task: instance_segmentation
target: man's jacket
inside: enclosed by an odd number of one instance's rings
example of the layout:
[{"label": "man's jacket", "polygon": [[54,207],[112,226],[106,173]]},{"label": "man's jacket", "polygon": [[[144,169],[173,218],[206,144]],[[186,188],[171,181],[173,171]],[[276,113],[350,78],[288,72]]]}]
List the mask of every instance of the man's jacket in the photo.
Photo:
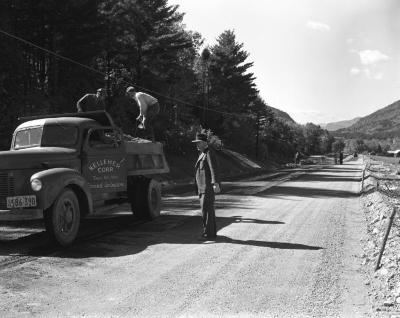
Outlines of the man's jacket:
[{"label": "man's jacket", "polygon": [[218,170],[218,165],[217,161],[216,156],[213,151],[209,147],[200,154],[198,159],[195,165],[195,182],[197,195],[211,191],[213,192],[213,184],[220,183],[219,175]]}]

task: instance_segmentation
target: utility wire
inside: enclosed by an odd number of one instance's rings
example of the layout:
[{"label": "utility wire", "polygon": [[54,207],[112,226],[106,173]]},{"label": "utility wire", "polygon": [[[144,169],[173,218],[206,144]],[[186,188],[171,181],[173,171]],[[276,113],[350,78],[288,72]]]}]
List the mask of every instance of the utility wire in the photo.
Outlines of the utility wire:
[{"label": "utility wire", "polygon": [[[103,76],[108,76],[108,75],[94,68],[76,61],[72,59],[59,54],[55,52],[33,43],[29,41],[0,29],[0,33],[1,33],[14,39],[36,48],[59,58],[82,67]],[[184,104],[188,106],[218,113],[231,116],[235,115],[239,116],[243,116],[243,114],[231,113],[226,112],[213,109],[205,107],[194,105],[182,100],[168,96],[164,95],[160,93],[132,83],[125,80],[123,80],[126,84],[137,87],[137,88],[142,89],[155,94],[159,96],[170,100],[176,102]]]}]

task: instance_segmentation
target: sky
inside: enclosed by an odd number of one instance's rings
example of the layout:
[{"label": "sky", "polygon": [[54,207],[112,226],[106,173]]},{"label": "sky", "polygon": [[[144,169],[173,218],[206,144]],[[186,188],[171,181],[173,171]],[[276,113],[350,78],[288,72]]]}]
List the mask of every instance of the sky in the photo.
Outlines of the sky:
[{"label": "sky", "polygon": [[169,4],[179,4],[178,12],[185,13],[183,21],[187,30],[197,31],[203,36],[206,45],[214,45],[219,35],[226,30],[234,30],[238,43],[243,43],[243,49],[249,53],[248,62],[254,62],[254,66],[249,70],[256,76],[255,82],[262,98],[271,106],[287,112],[296,122],[303,124],[310,122],[317,124],[347,120],[368,115],[400,99],[400,0],[200,0],[169,0]]}]

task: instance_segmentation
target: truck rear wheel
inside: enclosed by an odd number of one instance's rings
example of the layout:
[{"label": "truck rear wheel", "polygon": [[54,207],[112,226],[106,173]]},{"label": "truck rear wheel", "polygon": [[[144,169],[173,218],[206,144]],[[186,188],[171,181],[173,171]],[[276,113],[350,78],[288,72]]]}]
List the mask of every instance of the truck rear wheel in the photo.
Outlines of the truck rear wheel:
[{"label": "truck rear wheel", "polygon": [[161,206],[161,188],[160,183],[153,179],[147,179],[145,183],[144,191],[145,189],[145,194],[142,199],[143,199],[143,206],[146,214],[149,219],[154,219],[160,216]]},{"label": "truck rear wheel", "polygon": [[78,234],[80,223],[80,209],[79,202],[76,195],[72,190],[65,188],[54,202],[51,207],[44,211],[45,226],[48,233],[55,242],[62,246],[67,246],[73,243]]},{"label": "truck rear wheel", "polygon": [[161,186],[156,180],[152,179],[136,177],[132,177],[128,182],[128,195],[132,210],[135,216],[142,219],[153,219],[157,218],[160,214],[161,208]]},{"label": "truck rear wheel", "polygon": [[129,177],[128,180],[128,187],[127,191],[128,195],[128,199],[131,206],[131,209],[135,217],[141,219],[145,218],[143,206],[142,208],[142,201],[141,199],[143,191],[142,186],[143,182],[141,177]]}]

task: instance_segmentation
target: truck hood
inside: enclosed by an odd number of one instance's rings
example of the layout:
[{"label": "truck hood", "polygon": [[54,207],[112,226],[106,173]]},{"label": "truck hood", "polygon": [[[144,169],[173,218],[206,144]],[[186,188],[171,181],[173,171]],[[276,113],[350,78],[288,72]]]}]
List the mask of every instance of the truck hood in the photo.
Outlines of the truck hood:
[{"label": "truck hood", "polygon": [[55,147],[36,147],[34,148],[30,148],[17,150],[3,151],[0,152],[0,170],[33,169],[41,169],[50,167],[62,162],[67,162],[78,157],[78,151],[75,149]]}]

